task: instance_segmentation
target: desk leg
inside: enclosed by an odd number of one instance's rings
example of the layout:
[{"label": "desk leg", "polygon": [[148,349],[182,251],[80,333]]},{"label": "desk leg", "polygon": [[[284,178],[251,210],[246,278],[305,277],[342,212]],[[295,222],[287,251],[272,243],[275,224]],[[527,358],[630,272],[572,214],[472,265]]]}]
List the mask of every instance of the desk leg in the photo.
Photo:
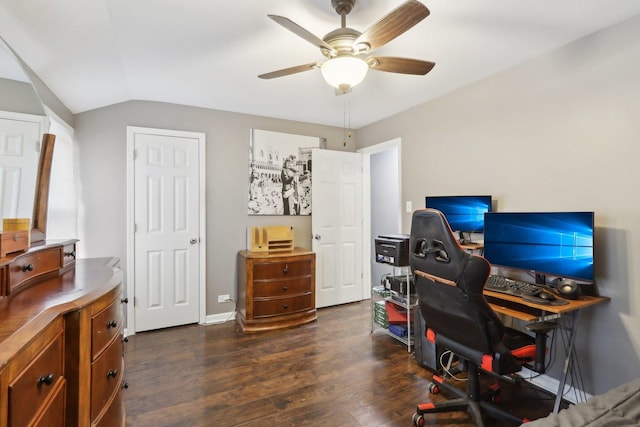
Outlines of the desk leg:
[{"label": "desk leg", "polygon": [[581,310],[576,310],[571,313],[572,317],[570,331],[569,346],[565,349],[566,353],[565,361],[563,369],[554,404],[553,412],[558,413],[560,405],[563,395],[568,373],[571,369],[571,365],[574,361],[575,354],[574,356],[575,341],[577,333],[578,320]]}]

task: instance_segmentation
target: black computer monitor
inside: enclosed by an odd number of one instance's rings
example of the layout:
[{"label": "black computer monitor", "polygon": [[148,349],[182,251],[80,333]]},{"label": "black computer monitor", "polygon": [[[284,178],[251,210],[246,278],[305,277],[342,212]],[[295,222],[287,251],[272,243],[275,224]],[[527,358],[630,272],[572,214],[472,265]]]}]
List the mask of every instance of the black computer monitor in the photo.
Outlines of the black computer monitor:
[{"label": "black computer monitor", "polygon": [[426,196],[425,201],[426,207],[436,209],[442,212],[446,218],[453,231],[475,233],[482,233],[484,228],[484,213],[492,211],[492,197],[489,195],[464,195],[462,196]]},{"label": "black computer monitor", "polygon": [[592,283],[594,279],[593,263],[594,259],[593,243],[594,239],[594,212],[540,212],[518,213],[494,212],[485,214],[484,245],[484,256],[491,264],[530,271],[542,276],[550,275],[562,278],[570,278]]}]

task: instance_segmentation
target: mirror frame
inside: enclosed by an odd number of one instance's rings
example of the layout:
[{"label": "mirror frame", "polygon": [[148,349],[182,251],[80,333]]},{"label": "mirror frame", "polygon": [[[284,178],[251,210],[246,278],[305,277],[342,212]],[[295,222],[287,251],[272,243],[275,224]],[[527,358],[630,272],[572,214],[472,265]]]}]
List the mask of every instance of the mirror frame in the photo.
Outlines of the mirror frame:
[{"label": "mirror frame", "polygon": [[47,133],[42,134],[41,148],[37,173],[32,221],[31,240],[31,246],[42,244],[46,239],[47,215],[50,184],[51,169],[53,158],[53,151],[55,143],[55,135]]}]

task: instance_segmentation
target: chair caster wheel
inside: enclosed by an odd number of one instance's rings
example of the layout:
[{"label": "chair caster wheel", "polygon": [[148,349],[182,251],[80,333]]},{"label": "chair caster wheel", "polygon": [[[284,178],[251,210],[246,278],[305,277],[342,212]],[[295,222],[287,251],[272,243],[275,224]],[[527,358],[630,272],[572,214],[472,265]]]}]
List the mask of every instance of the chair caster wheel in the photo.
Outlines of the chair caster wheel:
[{"label": "chair caster wheel", "polygon": [[424,425],[424,419],[423,415],[416,413],[413,416],[413,425],[417,427],[423,427]]},{"label": "chair caster wheel", "polygon": [[437,384],[436,384],[432,382],[432,383],[429,384],[428,389],[430,393],[434,394],[438,394],[440,390]]}]

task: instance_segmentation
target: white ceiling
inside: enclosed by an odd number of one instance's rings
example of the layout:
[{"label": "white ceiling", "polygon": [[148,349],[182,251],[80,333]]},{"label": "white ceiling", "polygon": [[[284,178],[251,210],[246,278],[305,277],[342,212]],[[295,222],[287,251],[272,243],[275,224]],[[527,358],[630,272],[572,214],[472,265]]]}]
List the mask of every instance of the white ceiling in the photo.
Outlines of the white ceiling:
[{"label": "white ceiling", "polygon": [[[316,70],[271,80],[257,79],[259,74],[325,59],[317,48],[267,18],[267,14],[284,15],[320,38],[340,26],[340,17],[333,11],[330,0],[7,0],[0,0],[0,35],[24,60],[74,114],[129,100],[152,100],[322,124],[358,128],[420,104],[496,73],[594,32],[640,14],[640,0],[422,0],[432,14],[404,34],[376,51],[376,55],[408,57],[436,62],[435,68],[425,77],[370,71],[365,80],[348,95],[337,97]],[[362,31],[401,4],[404,0],[359,0],[347,20],[347,26]]]}]

